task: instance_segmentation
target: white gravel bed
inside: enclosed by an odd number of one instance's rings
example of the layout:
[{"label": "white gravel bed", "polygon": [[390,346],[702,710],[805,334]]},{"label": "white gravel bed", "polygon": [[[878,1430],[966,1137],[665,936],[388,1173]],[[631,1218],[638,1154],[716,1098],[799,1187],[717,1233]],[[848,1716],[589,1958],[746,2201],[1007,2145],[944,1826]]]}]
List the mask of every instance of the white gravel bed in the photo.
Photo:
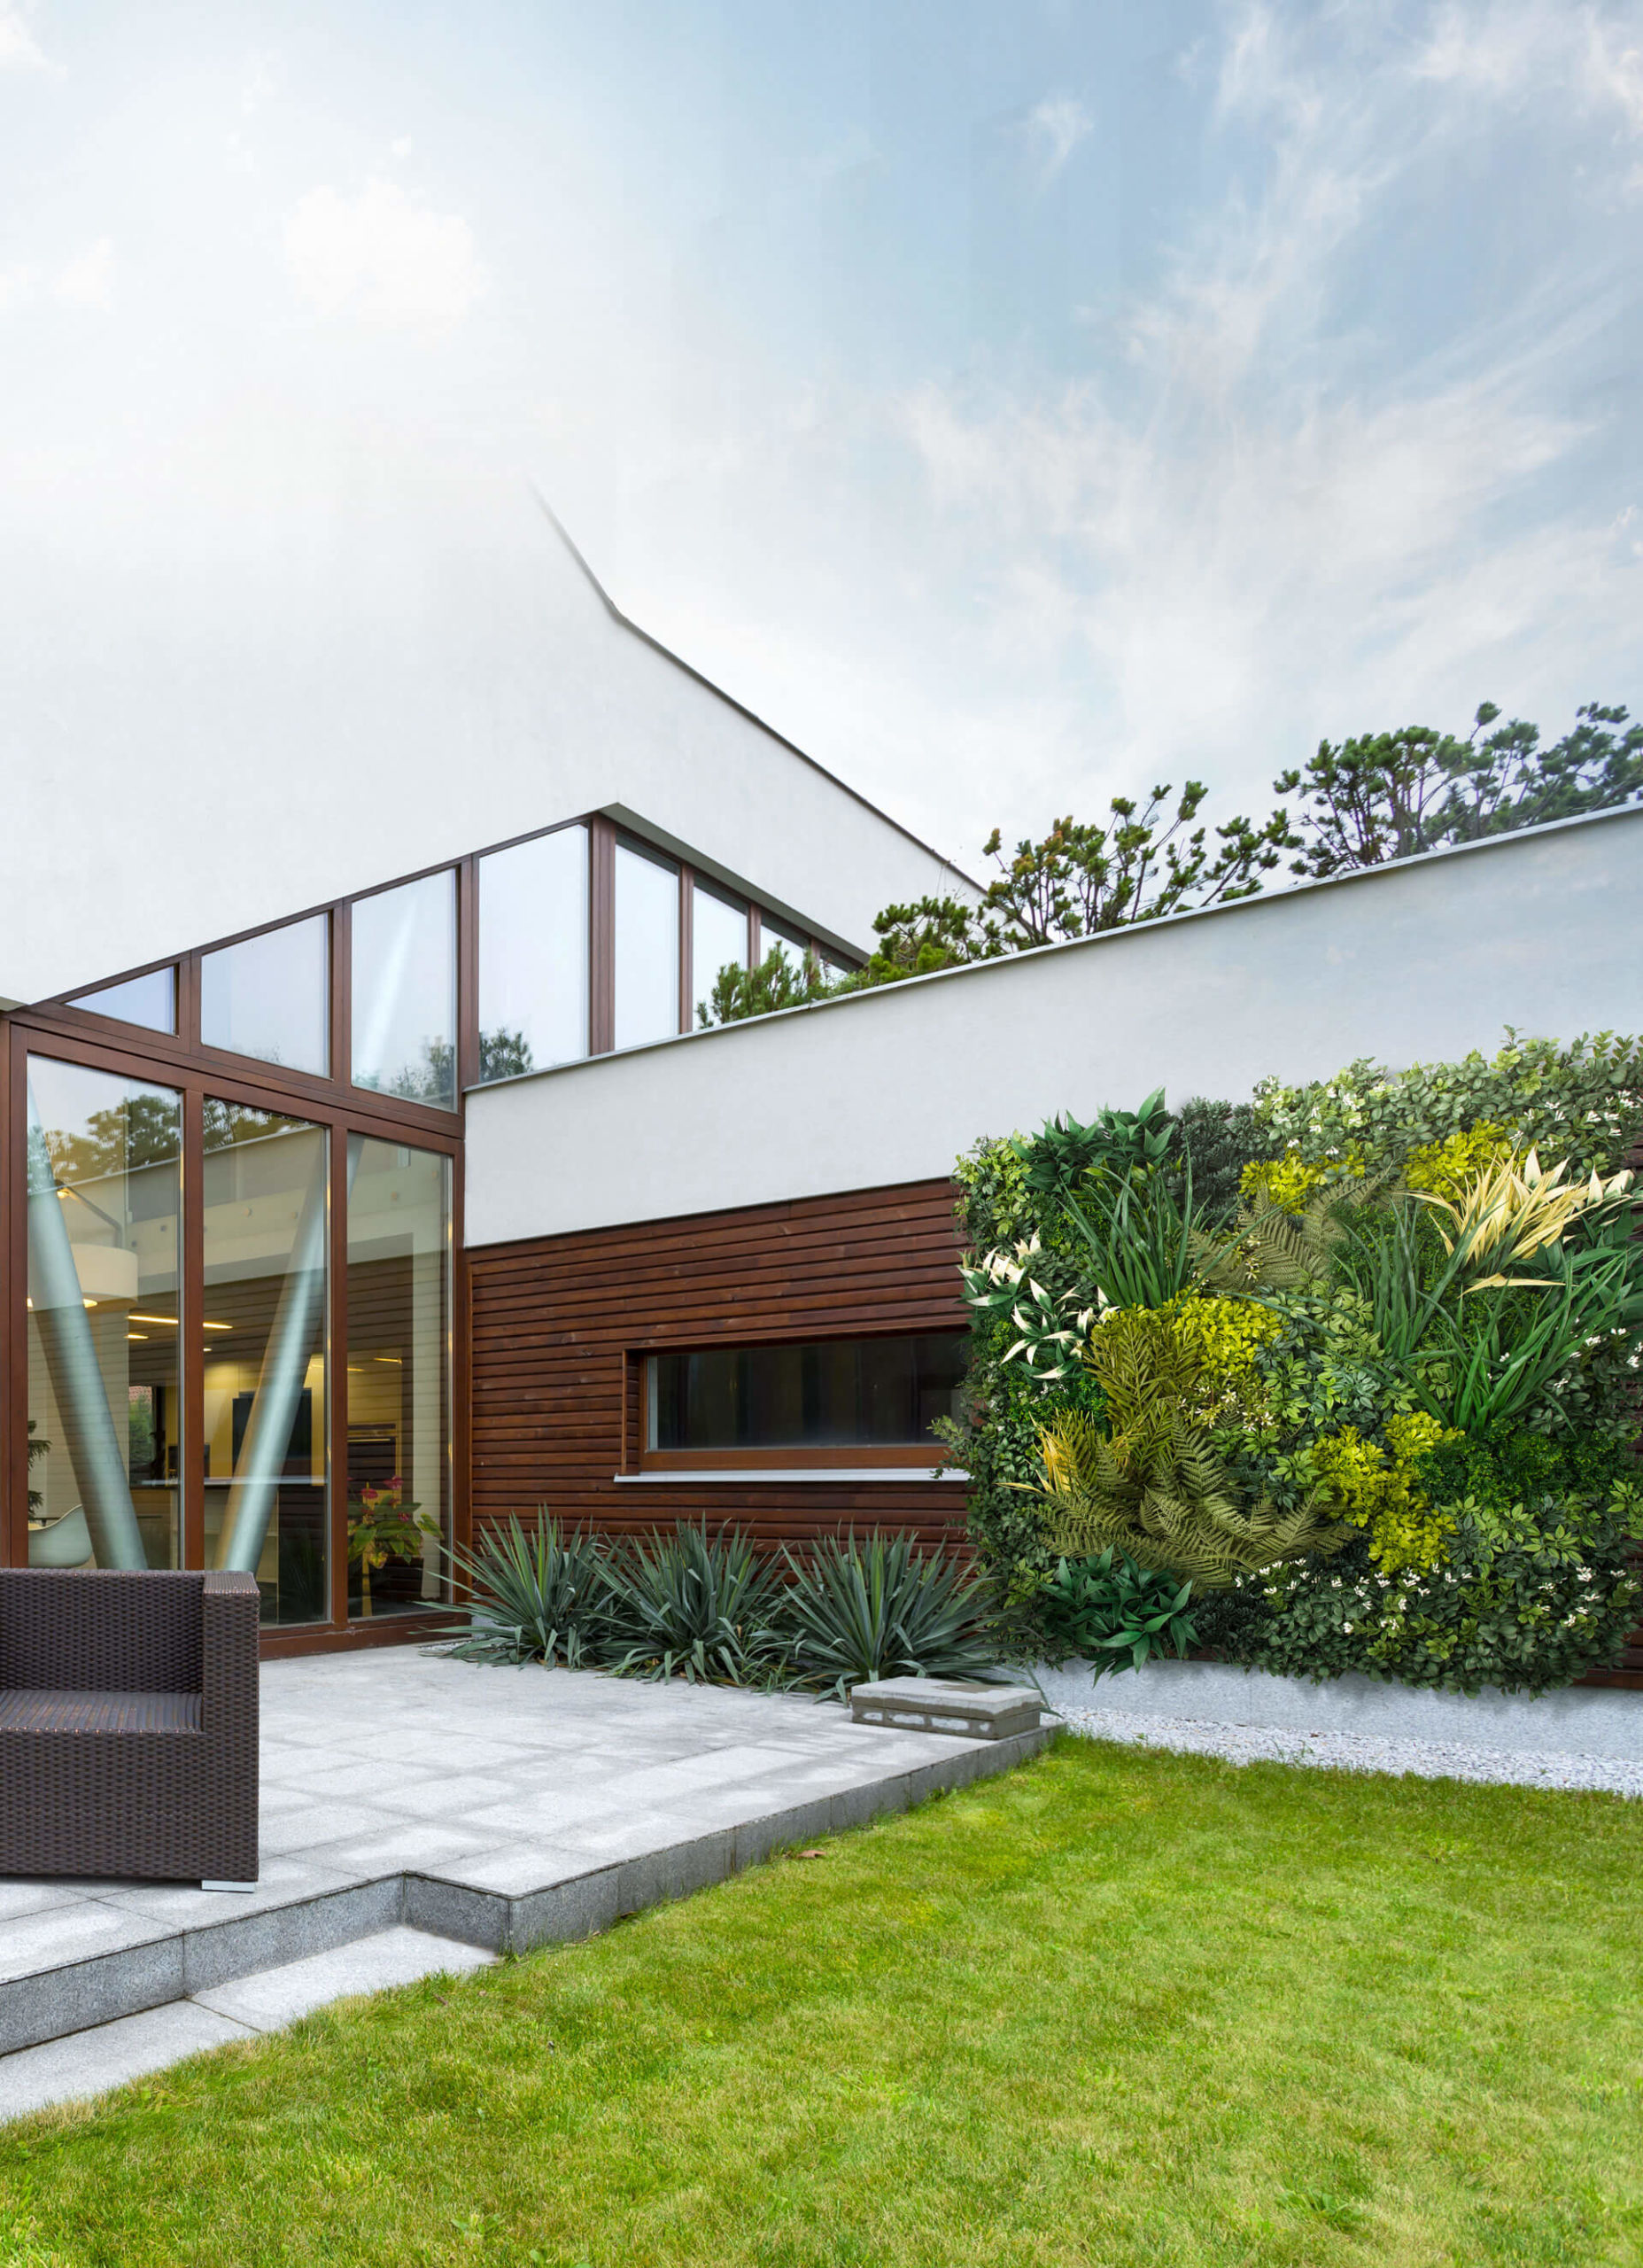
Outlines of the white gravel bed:
[{"label": "white gravel bed", "polygon": [[1596,1790],[1643,1798],[1643,1763],[1603,1757],[1520,1751],[1335,1731],[1303,1732],[1290,1728],[1135,1714],[1119,1708],[1071,1706],[1055,1711],[1069,1730],[1087,1737],[1216,1757],[1238,1764],[1268,1761],[1337,1769],[1568,1790]]}]

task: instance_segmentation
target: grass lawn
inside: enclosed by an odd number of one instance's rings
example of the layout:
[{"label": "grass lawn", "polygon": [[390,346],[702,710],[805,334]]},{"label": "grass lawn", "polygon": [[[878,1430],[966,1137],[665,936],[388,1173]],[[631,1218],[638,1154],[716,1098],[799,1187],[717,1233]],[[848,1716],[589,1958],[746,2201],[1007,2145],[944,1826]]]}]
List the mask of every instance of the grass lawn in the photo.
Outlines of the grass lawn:
[{"label": "grass lawn", "polygon": [[1063,1737],[1040,1763],[625,1924],[601,1939],[316,2016],[287,2035],[198,2060],[103,2101],[0,2130],[0,2260],[9,2268],[211,2263],[760,2264],[960,2268],[960,2264],[1636,2263],[1643,2259],[1643,1806],[1611,1798],[1372,1779],[1121,1750]]}]

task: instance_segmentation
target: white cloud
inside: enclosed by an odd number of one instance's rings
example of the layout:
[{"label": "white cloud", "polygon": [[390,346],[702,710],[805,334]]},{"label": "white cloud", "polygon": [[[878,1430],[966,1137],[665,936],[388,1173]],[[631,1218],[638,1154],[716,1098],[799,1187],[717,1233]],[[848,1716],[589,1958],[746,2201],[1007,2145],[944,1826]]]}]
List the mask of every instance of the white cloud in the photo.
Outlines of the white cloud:
[{"label": "white cloud", "polygon": [[25,16],[33,11],[26,0],[0,0],[0,69],[39,69],[46,66],[46,58],[30,31]]},{"label": "white cloud", "polygon": [[1040,186],[1047,186],[1065,167],[1075,149],[1092,131],[1093,122],[1084,106],[1073,97],[1061,96],[1044,98],[1027,114],[1027,128],[1040,150]]},{"label": "white cloud", "polygon": [[1618,108],[1633,131],[1643,132],[1643,35],[1627,32],[1608,15],[1590,5],[1570,4],[1570,0],[1485,0],[1485,4],[1468,6],[1451,2],[1441,10],[1413,66],[1415,77],[1460,86],[1499,98],[1515,99],[1538,89],[1554,89],[1595,109]]},{"label": "white cloud", "polygon": [[79,255],[66,263],[55,277],[52,286],[53,295],[62,304],[90,310],[107,310],[113,303],[113,246],[111,238],[102,237]]},{"label": "white cloud", "polygon": [[488,288],[469,228],[461,217],[435,213],[393,183],[374,177],[352,198],[326,185],[314,189],[300,199],[285,221],[284,247],[288,272],[299,296],[322,315],[353,317],[371,326],[446,330],[459,324]]},{"label": "white cloud", "polygon": [[0,315],[22,305],[34,296],[37,280],[35,271],[27,265],[20,265],[0,272]]},{"label": "white cloud", "polygon": [[[1148,776],[1205,775],[1251,804],[1309,737],[1414,717],[1459,724],[1478,699],[1566,702],[1569,682],[1611,685],[1643,611],[1643,564],[1621,493],[1582,488],[1580,469],[1607,416],[1600,398],[1570,389],[1617,304],[1601,291],[1562,294],[1567,277],[1525,277],[1509,319],[1434,324],[1430,350],[1383,358],[1370,330],[1344,328],[1337,297],[1387,217],[1461,145],[1462,108],[1441,83],[1555,87],[1571,120],[1594,103],[1627,105],[1631,53],[1585,10],[1570,10],[1576,38],[1541,7],[1446,12],[1420,64],[1430,94],[1414,98],[1401,62],[1359,73],[1298,45],[1297,20],[1256,6],[1234,21],[1221,58],[1217,109],[1259,148],[1259,162],[1197,221],[1160,280],[1127,309],[1123,373],[1033,394],[930,385],[903,403],[903,428],[922,464],[939,531],[972,563],[973,641],[998,675],[1087,687],[1086,723],[1073,735],[1042,713],[1009,750],[1018,796],[1042,815],[1064,806],[1069,780],[1088,800]],[[1569,69],[1556,76],[1547,42],[1561,38]]]}]

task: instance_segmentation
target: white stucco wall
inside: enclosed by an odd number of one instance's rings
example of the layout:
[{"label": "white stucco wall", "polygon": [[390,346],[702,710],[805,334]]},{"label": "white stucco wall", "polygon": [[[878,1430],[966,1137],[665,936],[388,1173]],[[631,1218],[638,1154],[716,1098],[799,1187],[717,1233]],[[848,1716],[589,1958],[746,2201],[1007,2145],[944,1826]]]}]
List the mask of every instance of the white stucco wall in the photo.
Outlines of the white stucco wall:
[{"label": "white stucco wall", "polygon": [[957,885],[940,858],[610,616],[523,478],[502,478],[467,462],[353,455],[335,465],[314,458],[251,498],[237,519],[210,509],[209,484],[154,472],[151,487],[91,508],[73,484],[38,524],[14,520],[0,546],[29,540],[29,563],[0,644],[0,1006],[42,999],[593,809],[624,808],[844,944],[870,944],[872,915],[888,901]]},{"label": "white stucco wall", "polygon": [[1160,1084],[1175,1101],[1197,1093],[1238,1099],[1268,1072],[1292,1081],[1324,1075],[1362,1055],[1399,1066],[1500,1046],[1505,1026],[1565,1039],[1605,1028],[1635,1031],[1643,1019],[1643,810],[1634,809],[847,998],[477,1091],[468,1099],[467,1235],[472,1245],[934,1177],[980,1135],[1031,1130],[1058,1110],[1087,1117],[1102,1103],[1134,1104]]}]

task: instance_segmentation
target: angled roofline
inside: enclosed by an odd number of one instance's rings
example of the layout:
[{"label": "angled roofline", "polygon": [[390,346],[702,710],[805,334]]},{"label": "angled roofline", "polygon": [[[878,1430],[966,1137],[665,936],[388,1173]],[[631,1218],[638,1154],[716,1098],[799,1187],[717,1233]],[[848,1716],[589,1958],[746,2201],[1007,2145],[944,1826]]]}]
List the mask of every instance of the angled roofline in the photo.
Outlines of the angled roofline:
[{"label": "angled roofline", "polygon": [[587,584],[614,623],[646,644],[651,649],[874,816],[898,833],[980,896],[984,888],[954,862],[884,811],[631,618],[617,606],[540,489],[533,482],[530,484],[534,499]]}]

